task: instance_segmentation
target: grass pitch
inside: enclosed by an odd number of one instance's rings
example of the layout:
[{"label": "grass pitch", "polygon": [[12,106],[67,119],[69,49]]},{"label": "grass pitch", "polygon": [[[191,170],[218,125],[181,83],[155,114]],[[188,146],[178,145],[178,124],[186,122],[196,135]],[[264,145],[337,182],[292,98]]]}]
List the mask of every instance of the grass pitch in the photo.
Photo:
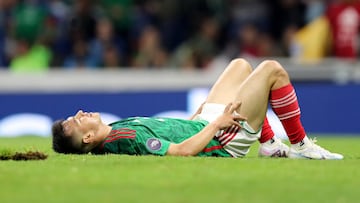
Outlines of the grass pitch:
[{"label": "grass pitch", "polygon": [[0,203],[49,202],[69,203],[94,202],[104,203],[117,202],[129,203],[134,202],[152,203],[167,202],[173,203],[210,202],[285,202],[289,203],[304,202],[336,202],[340,203],[351,202],[360,202],[359,188],[360,184],[360,136],[347,137],[339,135],[335,137],[318,136],[318,144],[333,151],[343,153],[346,159],[337,161],[323,160],[304,160],[257,158],[258,143],[254,145],[246,158],[237,159],[227,158],[171,157],[144,156],[140,157],[121,155],[62,155],[52,152],[50,138],[33,137],[29,136],[16,138],[0,138],[0,151],[42,151],[48,155],[47,160],[31,161],[0,161]]}]

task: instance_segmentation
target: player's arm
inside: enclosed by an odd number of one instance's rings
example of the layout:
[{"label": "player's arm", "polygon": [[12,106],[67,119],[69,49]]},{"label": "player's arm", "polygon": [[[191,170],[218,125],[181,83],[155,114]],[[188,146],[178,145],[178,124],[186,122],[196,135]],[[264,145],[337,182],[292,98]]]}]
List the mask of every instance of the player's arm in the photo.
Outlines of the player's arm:
[{"label": "player's arm", "polygon": [[175,143],[170,144],[169,148],[166,155],[185,156],[193,156],[197,154],[203,150],[206,146],[213,138],[216,133],[220,130],[235,125],[241,127],[238,121],[246,119],[239,115],[234,115],[234,111],[240,107],[240,103],[235,104],[230,103],[226,107],[223,114],[214,121],[208,124],[203,130],[191,137],[178,144],[173,144]]}]

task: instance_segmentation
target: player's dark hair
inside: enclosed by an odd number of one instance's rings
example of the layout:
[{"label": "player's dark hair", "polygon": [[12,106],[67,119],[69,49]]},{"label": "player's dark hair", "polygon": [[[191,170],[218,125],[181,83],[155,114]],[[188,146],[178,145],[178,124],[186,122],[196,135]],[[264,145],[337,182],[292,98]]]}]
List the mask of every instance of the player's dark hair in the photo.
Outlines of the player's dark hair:
[{"label": "player's dark hair", "polygon": [[55,152],[67,154],[78,154],[85,153],[80,149],[79,149],[75,146],[71,136],[67,136],[65,133],[63,125],[62,125],[64,120],[62,119],[54,122],[52,128],[52,147]]}]

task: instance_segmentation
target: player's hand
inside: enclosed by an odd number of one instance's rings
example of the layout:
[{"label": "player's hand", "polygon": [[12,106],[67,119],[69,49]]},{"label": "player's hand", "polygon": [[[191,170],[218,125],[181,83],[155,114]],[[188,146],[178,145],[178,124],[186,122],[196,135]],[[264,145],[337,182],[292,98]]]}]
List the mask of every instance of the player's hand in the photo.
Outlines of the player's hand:
[{"label": "player's hand", "polygon": [[240,109],[241,106],[241,102],[238,102],[234,103],[229,103],[224,110],[224,113],[215,120],[214,123],[219,129],[224,129],[234,125],[237,126],[241,128],[241,126],[238,121],[241,121],[246,120],[246,117],[244,117],[236,113],[235,110]]}]

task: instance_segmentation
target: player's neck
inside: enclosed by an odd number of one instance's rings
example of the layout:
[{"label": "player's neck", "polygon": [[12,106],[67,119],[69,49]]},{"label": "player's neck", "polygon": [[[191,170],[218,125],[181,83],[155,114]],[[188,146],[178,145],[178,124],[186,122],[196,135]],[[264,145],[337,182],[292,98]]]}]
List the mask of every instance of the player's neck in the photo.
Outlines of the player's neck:
[{"label": "player's neck", "polygon": [[104,140],[110,133],[112,129],[112,127],[108,125],[104,124],[100,126],[99,129],[98,133],[100,140]]}]

